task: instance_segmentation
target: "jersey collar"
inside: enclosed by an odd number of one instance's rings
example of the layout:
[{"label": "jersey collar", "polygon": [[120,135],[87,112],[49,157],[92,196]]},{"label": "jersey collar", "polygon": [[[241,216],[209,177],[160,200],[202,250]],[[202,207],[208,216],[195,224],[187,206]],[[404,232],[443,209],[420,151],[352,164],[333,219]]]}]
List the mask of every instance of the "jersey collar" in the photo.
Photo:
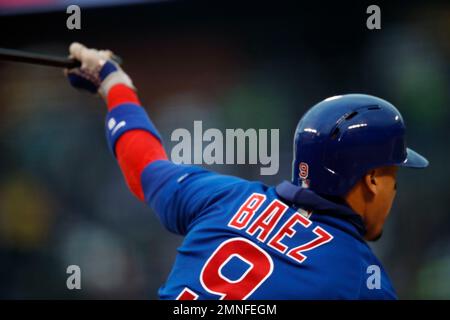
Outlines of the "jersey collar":
[{"label": "jersey collar", "polygon": [[356,231],[358,237],[363,237],[366,232],[366,230],[361,216],[356,213],[347,205],[333,202],[321,196],[309,189],[298,186],[288,181],[284,181],[275,187],[275,191],[281,198],[300,208],[313,211],[316,214],[312,220],[322,220],[326,223],[332,223],[332,221],[327,218],[337,218],[343,222],[349,223],[353,226],[352,230],[348,230],[342,223],[339,223],[339,227],[343,228],[352,233]]}]

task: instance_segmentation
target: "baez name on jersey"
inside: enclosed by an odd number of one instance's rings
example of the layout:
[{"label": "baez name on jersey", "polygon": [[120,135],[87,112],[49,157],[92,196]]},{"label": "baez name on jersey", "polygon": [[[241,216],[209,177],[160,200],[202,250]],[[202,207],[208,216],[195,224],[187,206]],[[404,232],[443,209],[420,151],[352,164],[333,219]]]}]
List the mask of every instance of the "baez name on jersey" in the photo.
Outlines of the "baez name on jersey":
[{"label": "baez name on jersey", "polygon": [[249,235],[255,238],[260,242],[265,243],[273,249],[285,255],[295,261],[302,264],[308,257],[302,252],[312,250],[332,240],[334,237],[318,225],[312,231],[316,236],[313,240],[290,247],[283,242],[287,238],[292,238],[298,230],[294,227],[298,225],[308,229],[313,222],[299,212],[293,213],[284,223],[280,225],[280,221],[284,214],[288,211],[289,207],[277,199],[274,200],[264,207],[263,212],[255,219],[253,219],[257,211],[261,209],[266,200],[266,195],[258,193],[253,193],[241,206],[229,221],[228,226],[238,230],[243,230]]}]

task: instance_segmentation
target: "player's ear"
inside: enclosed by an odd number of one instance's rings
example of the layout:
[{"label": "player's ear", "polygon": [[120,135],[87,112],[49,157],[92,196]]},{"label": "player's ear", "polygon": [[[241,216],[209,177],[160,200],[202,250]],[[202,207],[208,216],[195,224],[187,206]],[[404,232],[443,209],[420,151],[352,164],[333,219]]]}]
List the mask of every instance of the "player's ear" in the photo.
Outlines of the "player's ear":
[{"label": "player's ear", "polygon": [[378,192],[378,183],[377,178],[376,169],[373,169],[366,173],[366,174],[363,179],[364,184],[367,191],[372,195],[376,195]]}]

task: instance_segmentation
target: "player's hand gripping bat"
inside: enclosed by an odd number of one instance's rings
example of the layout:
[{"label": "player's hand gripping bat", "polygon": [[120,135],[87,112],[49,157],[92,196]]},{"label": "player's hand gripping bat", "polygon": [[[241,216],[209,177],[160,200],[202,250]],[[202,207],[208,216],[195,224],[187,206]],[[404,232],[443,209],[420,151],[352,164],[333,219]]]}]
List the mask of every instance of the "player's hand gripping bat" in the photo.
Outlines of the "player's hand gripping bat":
[{"label": "player's hand gripping bat", "polygon": [[[108,50],[102,50],[90,49],[79,43],[72,43],[69,49],[70,55],[68,58],[59,57],[43,54],[32,53],[16,50],[0,48],[0,60],[20,62],[63,68],[71,84],[75,87],[87,90],[93,93],[99,92],[104,97],[112,85],[118,83],[123,83],[134,89],[131,80],[123,71],[120,66],[121,59]],[[107,76],[114,73],[115,75],[107,78]]]}]

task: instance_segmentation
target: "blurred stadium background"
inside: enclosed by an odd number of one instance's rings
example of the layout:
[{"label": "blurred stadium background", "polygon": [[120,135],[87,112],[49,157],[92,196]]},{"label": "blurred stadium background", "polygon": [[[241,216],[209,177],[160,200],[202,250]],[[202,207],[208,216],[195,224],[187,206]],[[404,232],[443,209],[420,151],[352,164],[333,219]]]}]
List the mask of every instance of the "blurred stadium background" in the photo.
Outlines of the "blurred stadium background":
[{"label": "blurred stadium background", "polygon": [[[66,55],[68,45],[75,40],[97,48],[110,48],[124,58],[124,66],[138,88],[141,99],[163,135],[167,149],[171,151],[170,133],[177,128],[193,129],[193,120],[203,120],[203,128],[280,128],[280,170],[277,176],[259,176],[259,165],[224,165],[212,169],[272,184],[290,177],[292,134],[298,120],[308,107],[326,97],[342,93],[362,92],[380,96],[394,103],[403,114],[407,124],[409,144],[428,157],[432,165],[425,171],[401,170],[399,177],[399,192],[382,240],[372,245],[387,269],[402,299],[450,299],[450,202],[448,184],[450,177],[448,127],[450,119],[450,3],[407,1],[381,4],[383,30],[371,31],[365,27],[369,2],[351,2],[303,4],[253,4],[162,1],[70,1],[82,7],[82,30],[66,30],[66,1],[0,0],[0,46],[61,55]],[[166,232],[149,209],[134,198],[127,189],[116,164],[106,147],[103,129],[105,108],[100,98],[72,90],[58,69],[0,62],[0,298],[133,298],[138,299],[157,298],[157,290],[168,274],[181,238]],[[66,287],[66,267],[73,263],[82,268],[82,290],[69,291]]]}]

